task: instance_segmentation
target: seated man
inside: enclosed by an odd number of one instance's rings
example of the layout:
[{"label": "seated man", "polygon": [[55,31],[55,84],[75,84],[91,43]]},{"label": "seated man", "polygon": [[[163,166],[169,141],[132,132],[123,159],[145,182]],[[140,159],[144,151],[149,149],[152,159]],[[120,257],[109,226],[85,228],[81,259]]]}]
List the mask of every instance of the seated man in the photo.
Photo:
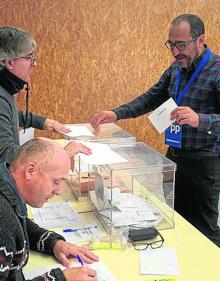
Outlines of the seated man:
[{"label": "seated man", "polygon": [[22,269],[28,261],[28,255],[30,250],[41,252],[49,255],[53,255],[67,268],[63,271],[60,269],[54,269],[47,273],[34,279],[35,281],[39,280],[56,281],[97,280],[95,271],[87,267],[70,268],[69,258],[73,256],[79,255],[81,259],[88,263],[98,260],[98,257],[85,248],[81,247],[65,242],[64,238],[54,232],[41,228],[27,217],[25,204],[39,208],[52,197],[60,193],[62,183],[65,179],[70,169],[70,159],[68,153],[57,143],[51,140],[44,138],[36,138],[27,142],[21,146],[18,156],[10,165],[6,161],[0,165],[0,214],[1,218],[0,245],[0,280],[20,281],[25,280],[22,273]]}]

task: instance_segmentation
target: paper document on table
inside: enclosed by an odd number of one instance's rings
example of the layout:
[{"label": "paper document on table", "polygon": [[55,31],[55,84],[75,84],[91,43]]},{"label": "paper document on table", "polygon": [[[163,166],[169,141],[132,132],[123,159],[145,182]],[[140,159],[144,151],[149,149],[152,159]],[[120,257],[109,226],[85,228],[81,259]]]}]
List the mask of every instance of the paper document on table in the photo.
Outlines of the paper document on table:
[{"label": "paper document on table", "polygon": [[[95,262],[92,264],[88,264],[90,265],[85,264],[85,266],[87,266],[97,271],[97,281],[116,281],[115,277],[113,275],[105,265],[103,262],[99,261],[100,262]],[[29,271],[24,268],[23,272],[25,279],[33,279],[38,276],[42,276],[44,273],[48,272],[53,269],[58,268],[59,268],[62,270],[66,269],[65,267],[60,264],[53,264],[55,265],[45,267],[41,267],[36,269],[30,270]],[[75,261],[72,265],[71,263],[71,267],[77,267],[81,266],[77,263]]]},{"label": "paper document on table", "polygon": [[97,281],[116,281],[115,277],[113,275],[105,265],[103,262],[99,261],[100,262],[95,262],[89,265],[90,268],[94,269],[97,273]]},{"label": "paper document on table", "polygon": [[121,156],[117,153],[112,150],[107,144],[96,143],[92,142],[79,142],[81,143],[88,147],[92,150],[92,154],[90,155],[86,155],[82,153],[79,153],[80,157],[82,158],[83,162],[92,165],[101,165],[117,163],[128,162],[128,160]]},{"label": "paper document on table", "polygon": [[171,98],[169,99],[156,109],[147,117],[159,133],[161,133],[165,131],[171,124],[175,122],[175,120],[171,120],[170,117],[171,111],[173,111],[177,106],[177,105],[173,99]]},{"label": "paper document on table", "polygon": [[62,270],[63,270],[66,268],[60,264],[54,264],[54,265],[42,267],[37,268],[29,270],[28,271],[25,267],[23,270],[23,274],[25,278],[25,280],[31,280],[39,276],[41,276],[45,274],[46,272],[50,272],[52,269],[59,268]]},{"label": "paper document on table", "polygon": [[168,247],[164,248],[152,249],[149,246],[146,250],[140,251],[140,274],[155,275],[167,275],[176,276],[180,274],[179,266],[177,261],[176,252],[175,248]]},{"label": "paper document on table", "polygon": [[77,224],[77,226],[80,222],[80,219],[78,213],[72,208],[68,202],[49,202],[51,203],[47,203],[41,208],[31,208],[32,213],[35,224],[36,223],[42,227],[46,228],[50,228],[64,226],[72,225]]},{"label": "paper document on table", "polygon": [[94,136],[94,135],[86,126],[82,125],[74,125],[66,124],[65,127],[70,129],[72,131],[68,133],[64,133],[59,131],[61,133],[70,137],[88,136]]},{"label": "paper document on table", "polygon": [[56,231],[56,233],[57,233],[64,237],[67,242],[74,244],[84,242],[89,240],[95,237],[97,238],[98,237],[105,234],[98,225],[87,225],[81,228],[66,229],[61,231]]}]

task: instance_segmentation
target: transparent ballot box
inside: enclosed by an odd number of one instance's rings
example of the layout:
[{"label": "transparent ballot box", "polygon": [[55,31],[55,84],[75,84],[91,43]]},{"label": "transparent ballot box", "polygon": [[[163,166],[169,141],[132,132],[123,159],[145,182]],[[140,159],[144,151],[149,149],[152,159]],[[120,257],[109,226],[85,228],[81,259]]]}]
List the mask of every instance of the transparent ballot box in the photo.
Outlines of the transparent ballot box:
[{"label": "transparent ballot box", "polygon": [[[81,141],[84,142],[92,142],[108,144],[110,147],[121,146],[132,146],[136,144],[136,139],[117,125],[113,123],[109,123],[111,124],[106,124],[100,125],[98,129],[96,130],[93,129],[90,124],[79,124],[69,125],[72,130],[82,132],[88,135],[73,136],[75,137],[68,136],[68,139]],[[68,183],[70,187],[73,191],[76,197],[79,201],[83,201],[88,199],[88,188],[89,190],[88,181],[88,166],[82,161],[81,157],[76,156],[74,159],[74,169],[72,168],[73,172],[69,178]],[[91,181],[90,186],[91,188]]]},{"label": "transparent ballot box", "polygon": [[158,229],[174,228],[174,187],[176,164],[157,152],[147,145],[142,143],[137,143],[136,146],[124,147],[115,147],[111,149],[124,158],[128,162],[104,165],[89,165],[89,198],[96,214],[107,231],[112,229],[124,227],[132,228],[155,227]]},{"label": "transparent ballot box", "polygon": [[[88,165],[83,162],[80,156],[76,155],[73,162],[73,159],[72,162],[72,170],[66,181],[69,186],[73,192],[75,196],[78,201],[86,201],[88,200],[89,180]],[[90,181],[90,189],[92,185]]]}]

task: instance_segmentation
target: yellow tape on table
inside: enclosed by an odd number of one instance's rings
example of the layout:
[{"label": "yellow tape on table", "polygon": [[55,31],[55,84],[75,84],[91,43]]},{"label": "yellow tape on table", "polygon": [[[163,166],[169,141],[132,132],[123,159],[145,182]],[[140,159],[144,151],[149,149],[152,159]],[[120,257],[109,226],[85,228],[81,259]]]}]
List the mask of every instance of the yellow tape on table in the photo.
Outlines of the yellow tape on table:
[{"label": "yellow tape on table", "polygon": [[177,281],[176,277],[171,277],[169,278],[158,278],[160,279],[156,278],[148,278],[143,281]]},{"label": "yellow tape on table", "polygon": [[90,247],[91,250],[108,249],[121,249],[121,243],[119,242],[93,242],[91,246]]}]

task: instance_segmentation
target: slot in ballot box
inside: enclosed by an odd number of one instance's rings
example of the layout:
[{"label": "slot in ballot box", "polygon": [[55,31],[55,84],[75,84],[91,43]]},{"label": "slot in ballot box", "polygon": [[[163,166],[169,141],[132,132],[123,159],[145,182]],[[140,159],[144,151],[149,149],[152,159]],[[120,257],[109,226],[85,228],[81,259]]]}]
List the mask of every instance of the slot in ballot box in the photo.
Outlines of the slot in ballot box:
[{"label": "slot in ballot box", "polygon": [[[83,134],[85,133],[85,135],[71,136],[66,136],[70,140],[76,140],[81,141],[102,143],[107,144],[111,147],[120,146],[132,146],[136,144],[136,139],[130,134],[114,123],[104,124],[100,125],[95,131],[91,126],[92,125],[85,123],[87,124],[66,124],[66,126],[69,126],[72,130],[77,132],[77,130]],[[68,183],[70,187],[73,191],[76,197],[80,201],[84,201],[88,199],[88,188],[89,190],[88,181],[88,166],[83,162],[81,158],[76,156],[74,159],[74,167],[73,172],[69,178]],[[90,178],[90,189],[93,188],[92,183],[92,178]]]},{"label": "slot in ballot box", "polygon": [[[92,128],[91,124],[87,123],[83,123],[85,124],[65,124],[65,125],[73,130],[73,134],[76,130],[76,134],[71,135],[71,134],[67,135],[66,138],[70,140],[76,140],[83,141],[96,142],[108,144],[112,146],[116,145],[117,146],[131,146],[135,145],[136,141],[136,138],[131,135],[131,134],[124,130],[119,126],[114,123],[103,124],[99,126],[95,129]],[[78,135],[77,132],[78,129],[79,133]]]},{"label": "slot in ballot box", "polygon": [[136,146],[124,147],[113,147],[112,150],[127,160],[127,162],[114,164],[102,165],[91,165],[88,167],[90,179],[89,182],[89,198],[97,216],[107,231],[111,231],[112,228],[116,228],[127,227],[131,228],[148,227],[155,227],[158,229],[174,228],[174,187],[176,164],[147,145],[143,143],[136,143]]}]

